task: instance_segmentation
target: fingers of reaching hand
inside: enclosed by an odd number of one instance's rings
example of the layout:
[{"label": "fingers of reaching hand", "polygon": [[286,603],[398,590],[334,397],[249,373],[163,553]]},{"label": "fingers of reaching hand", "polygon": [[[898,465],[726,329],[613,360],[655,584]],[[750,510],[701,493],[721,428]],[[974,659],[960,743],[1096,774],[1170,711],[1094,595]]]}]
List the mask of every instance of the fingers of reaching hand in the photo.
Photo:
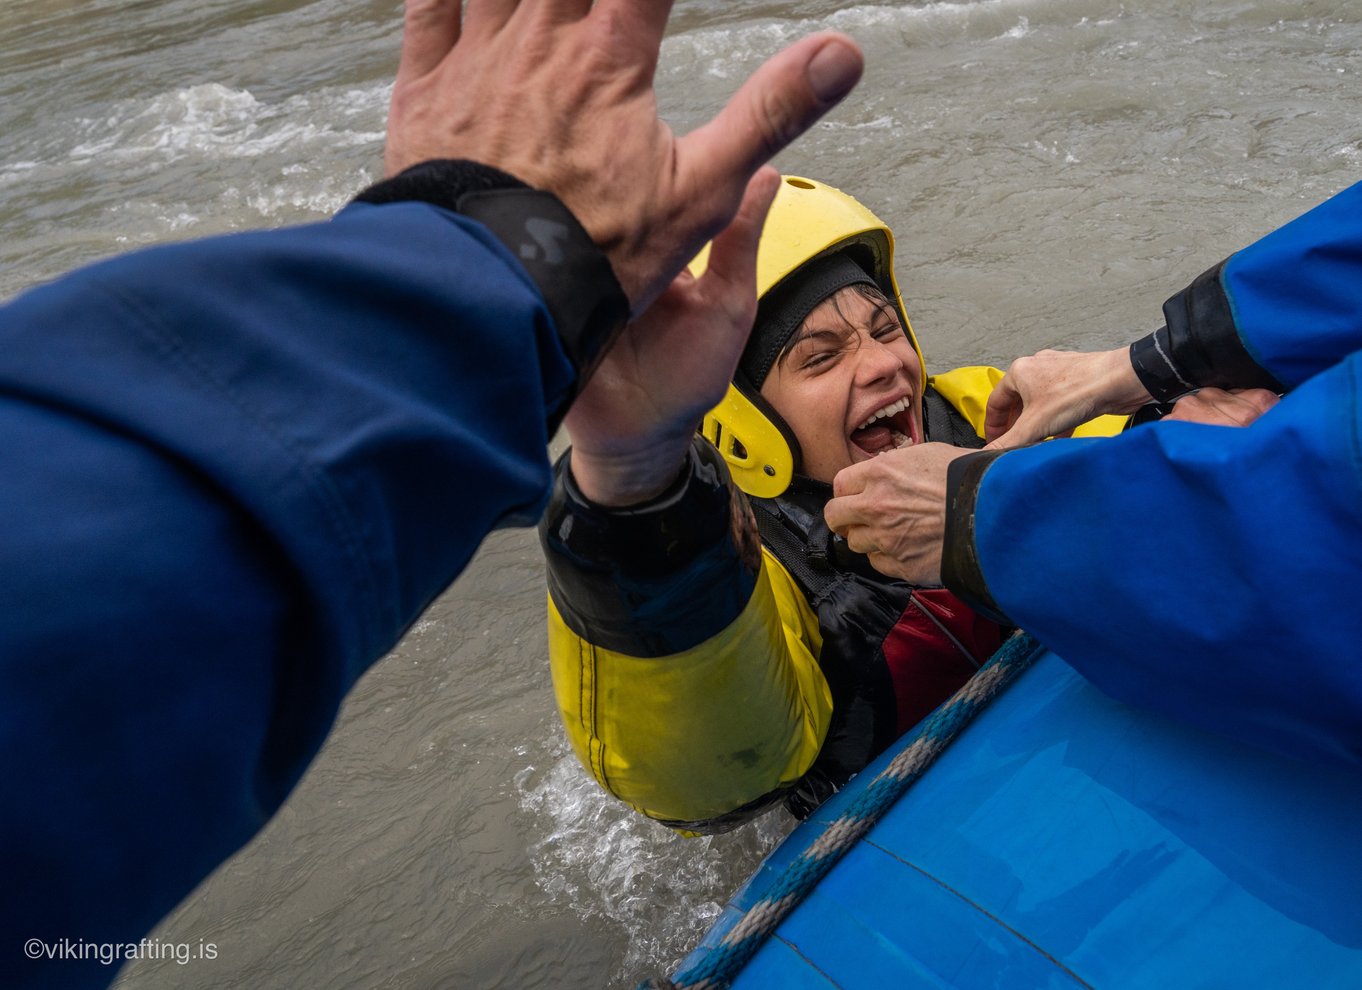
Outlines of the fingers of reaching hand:
[{"label": "fingers of reaching hand", "polygon": [[1264,390],[1266,394],[1259,400],[1259,412],[1260,414],[1268,411],[1274,407],[1281,401],[1281,397],[1274,393]]},{"label": "fingers of reaching hand", "polygon": [[685,188],[727,194],[734,177],[745,177],[804,132],[853,88],[863,71],[863,58],[858,46],[845,35],[827,32],[805,38],[768,59],[739,89],[715,119],[678,141],[678,166]]},{"label": "fingers of reaching hand", "polygon": [[[654,58],[661,44],[666,25],[673,5],[672,0],[596,0],[594,5],[587,3],[591,8],[592,15],[610,23],[613,27],[612,34],[638,51],[651,52]],[[581,0],[556,0],[556,7],[581,6]]]},{"label": "fingers of reaching hand", "polygon": [[494,34],[501,30],[522,5],[519,0],[467,0],[467,9],[464,16],[465,31],[471,36],[481,37]]},{"label": "fingers of reaching hand", "polygon": [[[467,0],[465,19],[466,28],[469,33],[495,33],[506,27],[514,17],[521,21],[535,20],[543,24],[558,25],[571,23],[582,20],[593,12],[593,0]],[[598,10],[606,5],[597,2],[594,7]],[[627,6],[638,6],[636,2]]]},{"label": "fingers of reaching hand", "polygon": [[853,537],[864,544],[868,530],[875,524],[874,506],[869,499],[863,476],[847,467],[834,478],[834,496],[824,506],[824,520],[829,528],[850,541]]},{"label": "fingers of reaching hand", "polygon": [[869,542],[868,537],[870,531],[867,520],[862,513],[854,496],[836,496],[824,505],[824,520],[830,530],[844,538],[850,548],[861,554],[880,549]]},{"label": "fingers of reaching hand", "polygon": [[1053,352],[1043,352],[1039,355],[1015,361],[990,394],[986,406],[984,427],[985,449],[1003,449],[1021,445],[1053,436],[1069,436],[1075,425],[1088,417],[1082,406],[1072,403],[1067,407],[1057,407],[1055,397],[1058,391],[1052,382],[1049,391],[1037,387],[1035,367],[1038,360]]},{"label": "fingers of reaching hand", "polygon": [[396,85],[401,86],[410,81],[428,74],[436,68],[459,40],[461,28],[460,14],[461,0],[406,0],[404,11],[404,29]]},{"label": "fingers of reaching hand", "polygon": [[[459,0],[407,0],[404,43],[384,159],[388,175],[425,158],[466,157],[502,168],[531,185],[557,193],[606,253],[637,315],[662,291],[703,242],[731,222],[745,192],[766,194],[771,178],[749,189],[748,182],[759,166],[810,126],[852,88],[864,67],[859,47],[843,34],[827,33],[804,39],[765,62],[712,122],[678,142],[656,115],[650,85],[672,1],[656,0],[466,0],[462,18]],[[717,271],[749,282],[752,248],[767,202],[751,201],[752,223],[740,219],[720,248]]]},{"label": "fingers of reaching hand", "polygon": [[[1005,449],[1026,444],[1038,439],[1042,439],[1049,434],[1036,426],[1036,417],[1028,416],[1025,410],[1014,411],[1013,416],[996,435],[992,436],[984,446],[985,450],[996,450]],[[986,422],[985,436],[989,437],[991,432]]]},{"label": "fingers of reaching hand", "polygon": [[1250,405],[1255,412],[1255,418],[1274,406],[1280,401],[1280,396],[1268,389],[1255,388],[1247,389],[1231,389],[1230,393]]},{"label": "fingers of reaching hand", "polygon": [[[988,441],[982,449],[989,450],[1002,450],[1025,445],[1052,437],[1071,437],[1074,428],[1056,429],[1047,424],[1044,413],[1029,414],[1022,408],[1002,432]],[[986,423],[986,437],[989,432]]]},{"label": "fingers of reaching hand", "polygon": [[[865,469],[861,464],[852,464],[838,472],[833,478],[833,492],[835,500],[858,494],[864,491],[866,486]],[[866,465],[874,462],[861,462]],[[829,526],[833,525],[829,520]]]},{"label": "fingers of reaching hand", "polygon": [[868,556],[879,554],[883,552],[868,539],[868,530],[862,527],[850,527],[843,535],[846,541],[848,548],[857,553],[864,554]]}]

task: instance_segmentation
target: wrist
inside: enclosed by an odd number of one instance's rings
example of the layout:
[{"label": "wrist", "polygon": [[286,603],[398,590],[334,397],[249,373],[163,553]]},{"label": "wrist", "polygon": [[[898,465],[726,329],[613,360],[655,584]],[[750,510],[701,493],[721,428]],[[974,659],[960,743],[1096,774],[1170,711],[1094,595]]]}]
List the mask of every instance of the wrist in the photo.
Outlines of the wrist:
[{"label": "wrist", "polygon": [[[577,391],[581,389],[627,320],[630,306],[608,257],[564,203],[552,192],[533,188],[515,176],[486,164],[464,160],[433,160],[419,163],[362,191],[355,200],[377,205],[414,201],[426,202],[477,221],[507,249],[538,289],[561,346],[577,374]],[[566,405],[549,420],[550,435],[556,429]]]},{"label": "wrist", "polygon": [[1168,328],[1166,326],[1131,343],[1127,349],[1127,360],[1151,400],[1161,403],[1168,403],[1194,390],[1196,386],[1177,365],[1172,356],[1173,347]]},{"label": "wrist", "polygon": [[1122,346],[1102,353],[1098,373],[1094,377],[1094,384],[1099,389],[1098,412],[1107,414],[1130,415],[1154,400],[1136,368],[1130,347]]},{"label": "wrist", "polygon": [[560,461],[551,498],[540,524],[550,596],[568,628],[595,646],[637,657],[662,657],[689,650],[727,627],[747,606],[761,570],[762,560],[755,522],[740,491],[732,485],[720,454],[698,438],[683,462],[682,472],[658,499],[633,508],[605,508],[585,500],[571,473],[571,451]]},{"label": "wrist", "polygon": [[590,502],[604,507],[620,508],[638,505],[655,499],[671,486],[684,469],[693,434],[682,437],[665,439],[633,451],[594,451],[574,444],[570,454],[569,469],[576,488]]}]

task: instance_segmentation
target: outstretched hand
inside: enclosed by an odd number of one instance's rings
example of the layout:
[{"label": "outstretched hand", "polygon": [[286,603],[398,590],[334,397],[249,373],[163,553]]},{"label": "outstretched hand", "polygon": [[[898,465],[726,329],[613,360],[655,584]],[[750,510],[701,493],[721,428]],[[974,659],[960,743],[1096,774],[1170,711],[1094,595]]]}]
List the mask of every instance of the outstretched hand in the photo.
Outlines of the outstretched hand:
[{"label": "outstretched hand", "polygon": [[465,158],[501,168],[532,186],[553,192],[565,203],[608,257],[637,316],[667,287],[690,258],[731,220],[754,171],[838,103],[858,81],[864,64],[858,46],[843,34],[823,33],[803,39],[766,61],[711,122],[679,140],[657,116],[652,80],[671,1],[662,0],[468,0],[462,18],[460,0],[407,0],[402,53],[391,105],[384,165],[388,176],[426,159]]},{"label": "outstretched hand", "polygon": [[972,451],[941,443],[925,443],[889,451],[841,470],[834,479],[834,497],[825,504],[824,516],[829,528],[843,536],[852,550],[867,555],[872,566],[882,573],[919,585],[939,585],[946,519],[947,473],[951,461]]},{"label": "outstretched hand", "polygon": [[1100,414],[1130,415],[1152,399],[1133,370],[1126,346],[1103,352],[1068,352],[1045,350],[1013,362],[988,399],[985,422],[987,449],[1015,447],[1050,437],[1069,435],[1075,427]]},{"label": "outstretched hand", "polygon": [[567,415],[565,425],[573,442],[572,473],[584,496],[603,505],[624,505],[640,502],[662,491],[676,476],[699,421],[723,396],[753,324],[756,308],[755,259],[763,222],[780,181],[775,169],[762,168],[751,181],[736,218],[712,243],[707,268],[698,278],[683,270],[653,305],[622,332]]}]

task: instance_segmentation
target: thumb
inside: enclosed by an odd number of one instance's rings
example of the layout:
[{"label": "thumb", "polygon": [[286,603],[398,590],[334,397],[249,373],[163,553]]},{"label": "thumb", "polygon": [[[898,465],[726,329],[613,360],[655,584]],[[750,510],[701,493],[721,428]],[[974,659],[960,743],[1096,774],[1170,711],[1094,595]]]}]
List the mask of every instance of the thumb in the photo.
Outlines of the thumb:
[{"label": "thumb", "polygon": [[735,177],[745,178],[810,127],[845,97],[859,80],[864,67],[863,55],[855,42],[844,34],[825,32],[800,40],[769,59],[751,76],[716,117],[678,142],[678,164],[686,188],[717,198],[737,193],[727,187]]},{"label": "thumb", "polygon": [[1004,375],[990,393],[986,402],[984,426],[984,436],[991,441],[995,440],[1015,426],[1017,421],[1024,418],[1025,406],[1023,398],[1013,385],[1009,375]]},{"label": "thumb", "polygon": [[1028,435],[1031,428],[1028,418],[1023,415],[1013,427],[984,445],[983,450],[1001,450],[1024,445],[1030,442],[1033,438]]}]

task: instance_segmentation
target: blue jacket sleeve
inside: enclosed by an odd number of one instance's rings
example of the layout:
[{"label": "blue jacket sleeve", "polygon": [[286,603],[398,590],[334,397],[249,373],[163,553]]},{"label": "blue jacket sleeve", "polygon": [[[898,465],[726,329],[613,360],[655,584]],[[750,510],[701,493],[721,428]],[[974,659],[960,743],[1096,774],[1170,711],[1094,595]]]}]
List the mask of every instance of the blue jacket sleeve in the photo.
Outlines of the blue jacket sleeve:
[{"label": "blue jacket sleeve", "polygon": [[479,224],[428,204],[354,205],[327,224],[157,248],[98,265],[23,295],[0,311],[0,542],[0,751],[3,755],[0,872],[6,879],[0,985],[103,986],[116,970],[96,959],[24,962],[21,940],[133,943],[270,817],[320,746],[345,692],[459,572],[491,527],[535,521],[550,489],[546,423],[565,403],[576,378],[537,290],[513,256]]},{"label": "blue jacket sleeve", "polygon": [[1313,210],[1227,259],[1222,278],[1238,333],[1255,361],[1290,389],[1334,365],[1362,347],[1362,186],[1362,182],[1346,189]]},{"label": "blue jacket sleeve", "polygon": [[1213,345],[1189,362],[1187,342],[1224,344],[1228,334],[1254,363],[1294,392],[1244,430],[1182,423],[1151,424],[1106,441],[1055,441],[980,461],[954,494],[952,543],[972,542],[973,562],[992,602],[1109,693],[1123,700],[1299,757],[1362,764],[1362,668],[1355,662],[1362,639],[1362,612],[1353,601],[1362,573],[1362,417],[1358,399],[1362,360],[1362,186],[1356,186],[1217,266],[1220,302],[1175,297],[1174,310],[1183,314],[1182,369],[1215,356]]}]

